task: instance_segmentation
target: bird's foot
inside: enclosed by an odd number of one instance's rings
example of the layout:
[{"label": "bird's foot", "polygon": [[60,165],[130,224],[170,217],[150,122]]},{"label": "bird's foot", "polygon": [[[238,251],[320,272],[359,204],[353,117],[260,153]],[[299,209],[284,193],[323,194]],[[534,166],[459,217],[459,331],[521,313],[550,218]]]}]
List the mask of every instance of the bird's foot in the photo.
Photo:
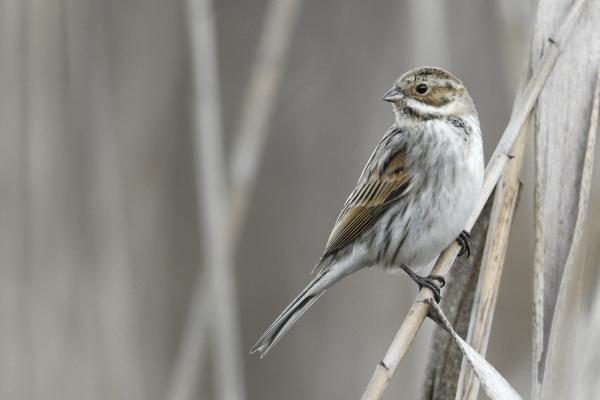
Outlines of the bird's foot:
[{"label": "bird's foot", "polygon": [[457,256],[461,256],[466,253],[467,254],[467,258],[469,258],[471,253],[471,249],[469,240],[470,236],[470,233],[464,230],[459,234],[459,235],[457,239],[456,240],[460,246],[460,250]]},{"label": "bird's foot", "polygon": [[[440,275],[429,275],[425,277],[418,275],[409,268],[403,265],[402,268],[419,287],[419,290],[425,287],[429,288],[432,292],[434,296],[435,302],[439,303],[441,299],[441,288],[444,287],[446,282],[444,277]],[[436,282],[435,281],[439,282],[439,286]]]},{"label": "bird's foot", "polygon": [[[435,301],[439,303],[441,299],[441,288],[445,286],[445,277],[438,275],[429,275],[425,277],[419,276],[417,275],[414,281],[419,285],[419,290],[425,287],[429,288],[433,293]],[[440,282],[439,286],[435,281]]]}]

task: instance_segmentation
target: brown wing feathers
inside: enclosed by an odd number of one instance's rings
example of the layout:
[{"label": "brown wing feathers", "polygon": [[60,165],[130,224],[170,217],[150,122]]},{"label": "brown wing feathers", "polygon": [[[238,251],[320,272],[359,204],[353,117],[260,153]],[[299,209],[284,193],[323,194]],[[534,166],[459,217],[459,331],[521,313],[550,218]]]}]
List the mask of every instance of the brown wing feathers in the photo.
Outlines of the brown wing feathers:
[{"label": "brown wing feathers", "polygon": [[333,229],[329,239],[322,259],[334,253],[353,242],[357,238],[368,228],[373,225],[387,208],[404,194],[410,182],[410,175],[406,166],[406,151],[400,150],[394,154],[379,168],[373,168],[364,181],[356,187],[349,197]]}]

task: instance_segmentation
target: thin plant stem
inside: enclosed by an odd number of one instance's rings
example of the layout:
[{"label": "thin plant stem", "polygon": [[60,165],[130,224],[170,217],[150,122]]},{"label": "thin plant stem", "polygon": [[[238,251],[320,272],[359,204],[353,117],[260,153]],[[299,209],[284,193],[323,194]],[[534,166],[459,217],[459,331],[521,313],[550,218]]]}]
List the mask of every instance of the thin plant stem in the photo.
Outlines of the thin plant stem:
[{"label": "thin plant stem", "polygon": [[[185,325],[179,352],[174,368],[172,382],[167,395],[169,399],[185,400],[193,397],[203,343],[199,337],[207,315],[211,316],[211,337],[214,342],[215,380],[215,398],[225,400],[244,400],[245,388],[238,323],[238,314],[232,267],[232,250],[227,228],[229,221],[222,123],[221,102],[220,98],[215,17],[211,0],[188,0],[188,25],[190,37],[194,94],[193,117],[195,174],[197,195],[198,225],[203,228],[204,246],[204,263],[207,267],[206,280],[204,274],[198,273],[190,307],[190,313]],[[207,314],[204,294],[201,290],[204,286],[204,280],[209,281],[210,309]]]}]

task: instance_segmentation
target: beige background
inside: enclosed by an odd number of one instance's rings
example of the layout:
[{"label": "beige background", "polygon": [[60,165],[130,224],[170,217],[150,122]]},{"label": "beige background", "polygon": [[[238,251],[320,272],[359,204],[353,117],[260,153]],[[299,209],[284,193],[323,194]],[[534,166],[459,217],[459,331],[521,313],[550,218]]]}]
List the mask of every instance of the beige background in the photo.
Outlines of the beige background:
[{"label": "beige background", "polygon": [[[193,280],[201,265],[199,228],[197,224],[189,109],[191,89],[185,2],[153,0],[0,0],[0,345],[0,399],[163,399],[188,308]],[[243,350],[248,349],[280,310],[304,286],[338,212],[374,145],[393,121],[389,105],[379,99],[397,77],[414,65],[429,64],[448,68],[464,80],[477,106],[484,134],[485,152],[488,158],[507,121],[519,73],[524,62],[532,12],[526,1],[475,2],[464,0],[445,2],[332,0],[303,2],[293,37],[258,180],[236,258],[236,276]],[[408,278],[370,270],[349,278],[321,299],[265,360],[243,356],[249,399],[343,399],[358,398],[417,291]],[[490,342],[489,359],[524,396],[529,390],[532,236],[531,161],[526,160],[524,188],[511,243]],[[230,145],[266,5],[264,1],[219,0],[215,2],[226,145]],[[386,398],[418,399],[432,324],[428,321],[396,374]],[[200,379],[199,398],[212,398],[209,367]]]}]

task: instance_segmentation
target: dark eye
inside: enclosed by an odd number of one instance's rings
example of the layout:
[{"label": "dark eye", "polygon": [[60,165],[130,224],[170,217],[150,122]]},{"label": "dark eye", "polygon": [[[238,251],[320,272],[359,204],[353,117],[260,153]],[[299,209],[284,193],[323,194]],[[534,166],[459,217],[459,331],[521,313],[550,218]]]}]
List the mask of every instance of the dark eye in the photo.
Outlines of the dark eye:
[{"label": "dark eye", "polygon": [[423,83],[419,84],[418,84],[415,89],[418,94],[424,94],[427,92],[428,88],[427,84]]}]

